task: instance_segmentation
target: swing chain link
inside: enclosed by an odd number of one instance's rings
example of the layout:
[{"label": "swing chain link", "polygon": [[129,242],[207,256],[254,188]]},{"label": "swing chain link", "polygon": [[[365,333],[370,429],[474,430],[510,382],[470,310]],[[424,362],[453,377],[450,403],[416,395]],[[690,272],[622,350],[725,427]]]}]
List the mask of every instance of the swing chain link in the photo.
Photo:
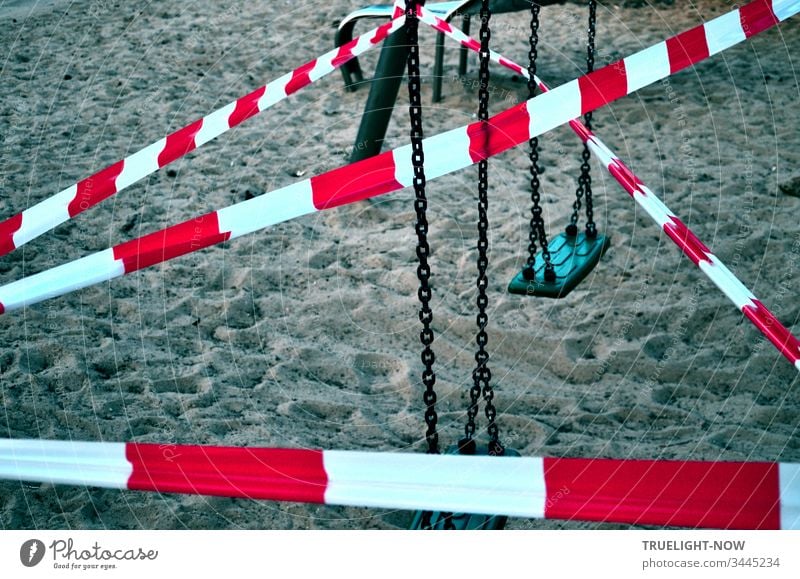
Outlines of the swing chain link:
[{"label": "swing chain link", "polygon": [[408,71],[409,114],[410,118],[413,174],[413,185],[415,193],[414,205],[416,213],[415,229],[417,236],[416,254],[418,259],[417,275],[419,280],[418,298],[420,302],[419,319],[423,326],[419,336],[422,346],[421,360],[424,366],[422,381],[425,388],[423,399],[425,406],[426,439],[428,446],[428,453],[439,454],[437,425],[438,417],[435,407],[437,397],[434,389],[436,378],[434,370],[435,356],[432,347],[434,340],[434,333],[432,328],[433,314],[430,304],[432,293],[429,283],[431,272],[428,262],[430,247],[427,239],[428,225],[426,214],[427,202],[425,189],[426,181],[424,170],[423,134],[421,106],[417,6],[423,4],[425,0],[406,0],[406,30],[409,46],[407,65]]},{"label": "swing chain link", "polygon": [[[587,237],[594,239],[597,235],[597,230],[593,218],[593,208],[591,170],[590,162],[591,156],[588,144],[584,143],[582,158],[581,172],[578,182],[578,187],[576,191],[576,199],[573,205],[573,211],[567,231],[568,235],[577,235],[577,228],[578,214],[581,208],[581,197],[585,197],[587,222],[585,228]],[[589,15],[587,49],[587,74],[594,71],[595,55],[596,15],[597,0],[589,0]],[[587,112],[584,116],[584,124],[591,132],[592,128],[592,112]]]},{"label": "swing chain link", "polygon": [[[460,448],[471,448],[463,443],[473,440],[476,430],[475,419],[479,409],[479,403],[486,377],[492,375],[487,365],[489,356],[485,349],[488,342],[488,336],[485,330],[488,319],[484,309],[488,302],[488,298],[485,292],[487,259],[485,250],[488,244],[486,233],[488,226],[486,211],[488,201],[486,193],[488,186],[488,168],[486,160],[482,159],[478,164],[478,240],[477,244],[478,254],[477,262],[478,274],[477,281],[478,295],[477,300],[478,310],[477,319],[478,331],[476,337],[478,349],[475,355],[476,367],[472,373],[473,384],[469,390],[470,402],[467,411],[467,422],[465,426],[465,440],[460,443]],[[482,0],[482,5],[480,13],[481,25],[479,35],[481,46],[479,52],[479,81],[478,96],[479,104],[478,117],[480,122],[484,122],[488,117],[488,70],[484,66],[484,40],[487,36],[487,21],[484,4],[486,0]]]},{"label": "swing chain link", "polygon": [[[437,428],[438,418],[435,408],[437,397],[434,389],[436,378],[434,370],[435,357],[432,347],[434,340],[434,333],[432,328],[433,314],[430,304],[432,293],[429,283],[431,271],[428,262],[430,247],[427,239],[428,229],[427,217],[426,180],[424,170],[423,133],[421,103],[421,84],[420,80],[417,7],[425,4],[423,0],[406,0],[405,10],[406,18],[406,31],[409,48],[407,66],[411,134],[413,177],[416,216],[415,229],[418,241],[416,251],[418,262],[417,274],[419,281],[418,297],[420,302],[419,318],[423,326],[420,336],[420,340],[423,346],[421,357],[424,367],[422,381],[425,387],[423,398],[425,406],[426,438],[429,454],[439,454],[439,444]],[[421,529],[433,530],[432,512],[422,511]],[[445,530],[455,529],[451,513],[441,512],[439,516]]]},{"label": "swing chain link", "polygon": [[[531,216],[529,233],[528,262],[524,274],[529,281],[535,279],[535,273],[534,269],[537,250],[537,241],[541,246],[543,259],[545,264],[544,277],[546,281],[555,281],[555,272],[552,265],[544,223],[540,192],[541,185],[539,175],[541,171],[539,164],[539,137],[534,137],[529,140],[531,207]],[[528,98],[533,98],[536,94],[537,89],[536,78],[538,50],[538,38],[540,5],[532,2],[530,28],[529,45],[528,88],[529,94]]]},{"label": "swing chain link", "polygon": [[[470,405],[468,409],[468,420],[465,430],[466,439],[471,441],[475,432],[475,418],[477,414],[480,394],[482,394],[485,404],[485,415],[489,422],[487,430],[490,439],[489,446],[490,453],[502,455],[504,450],[499,440],[499,429],[496,423],[496,409],[493,403],[494,393],[491,383],[491,371],[488,365],[490,356],[486,349],[488,338],[486,331],[488,320],[487,308],[489,303],[487,293],[488,284],[487,271],[489,262],[488,255],[489,246],[488,233],[488,162],[485,156],[478,162],[478,235],[477,282],[478,296],[476,301],[478,308],[476,319],[478,329],[476,340],[478,348],[475,355],[476,367],[472,374],[473,384],[470,390]],[[480,14],[481,21],[479,63],[478,118],[486,130],[484,144],[488,150],[489,86],[490,77],[489,68],[489,45],[491,34],[489,24],[491,13],[488,0],[482,0]]]}]

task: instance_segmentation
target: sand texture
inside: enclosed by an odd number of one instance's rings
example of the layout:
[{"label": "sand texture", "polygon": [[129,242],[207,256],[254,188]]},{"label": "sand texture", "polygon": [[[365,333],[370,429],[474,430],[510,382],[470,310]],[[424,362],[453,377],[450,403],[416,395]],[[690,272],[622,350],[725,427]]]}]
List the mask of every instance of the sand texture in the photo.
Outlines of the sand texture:
[{"label": "sand texture", "polygon": [[[423,451],[422,394],[412,189],[299,219],[134,274],[0,317],[0,433],[2,437]],[[636,205],[596,162],[593,166],[596,222],[613,240],[601,264],[567,299],[556,301],[507,295],[504,288],[525,261],[530,198],[526,147],[506,152],[490,163],[490,352],[502,437],[523,455],[800,461],[798,373]],[[0,214],[10,216],[330,49],[338,20],[363,2],[86,1],[54,3],[25,17],[5,15],[0,30]],[[800,117],[797,113],[800,20],[796,19],[597,112],[594,129],[796,335],[800,332],[800,197],[789,192],[800,175]],[[343,164],[353,144],[368,90],[346,92],[338,72],[0,260],[3,284]],[[150,529],[221,528],[404,528],[411,513],[197,497],[175,496],[0,482],[0,528]],[[453,443],[462,433],[474,360],[477,175],[474,167],[428,184],[441,440]],[[599,10],[598,61],[608,63],[729,10],[726,1],[604,4]],[[554,87],[579,76],[584,56],[584,7],[571,4],[543,8],[539,74]],[[556,235],[569,220],[582,148],[566,126],[542,137],[543,200],[550,233]],[[464,125],[476,117],[477,62],[472,56],[467,78],[457,78],[457,51],[448,43],[442,103],[431,106],[430,76],[422,87],[427,135]],[[525,13],[494,18],[494,47],[523,64],[527,57],[527,17]],[[492,112],[525,99],[527,87],[509,72],[493,66]],[[618,528],[626,525],[511,520],[510,528]],[[395,112],[384,148],[407,143],[407,111],[402,105]],[[424,75],[432,72],[434,34],[421,32]],[[368,75],[375,67],[377,51],[360,61]]]}]

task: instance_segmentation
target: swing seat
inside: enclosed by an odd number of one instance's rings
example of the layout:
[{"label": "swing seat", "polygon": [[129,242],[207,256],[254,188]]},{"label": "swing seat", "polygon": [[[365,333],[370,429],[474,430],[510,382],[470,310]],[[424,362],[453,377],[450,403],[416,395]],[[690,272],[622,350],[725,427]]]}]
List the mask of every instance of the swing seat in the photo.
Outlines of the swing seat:
[{"label": "swing seat", "polygon": [[[462,513],[451,513],[450,519],[456,530],[503,530],[507,521],[507,517],[498,515],[486,515]],[[409,530],[445,530],[445,519],[440,511],[416,511]],[[488,456],[488,445],[477,445],[475,456]],[[506,456],[518,457],[522,456],[516,450],[505,448],[504,455],[496,459],[501,460]],[[458,445],[447,448],[446,454],[459,454]],[[423,521],[427,513],[430,518],[430,528],[424,527]]]},{"label": "swing seat", "polygon": [[540,251],[535,257],[534,267],[535,277],[528,281],[524,276],[526,267],[517,274],[508,286],[509,293],[554,298],[564,298],[593,270],[610,245],[610,237],[598,233],[594,239],[588,237],[582,230],[575,237],[562,233],[552,239],[548,245],[556,279],[552,283],[544,280],[544,260]]}]

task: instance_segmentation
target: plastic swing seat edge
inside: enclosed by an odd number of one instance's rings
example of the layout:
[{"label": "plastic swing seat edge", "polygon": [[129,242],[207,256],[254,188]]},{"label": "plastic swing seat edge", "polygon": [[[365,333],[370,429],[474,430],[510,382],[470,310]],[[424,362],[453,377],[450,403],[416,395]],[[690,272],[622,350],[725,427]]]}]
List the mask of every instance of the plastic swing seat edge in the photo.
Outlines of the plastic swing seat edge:
[{"label": "plastic swing seat edge", "polygon": [[534,265],[535,277],[531,280],[525,279],[524,274],[527,266],[512,279],[508,287],[508,293],[557,299],[566,297],[582,280],[590,274],[610,246],[610,236],[599,233],[594,239],[587,237],[585,232],[580,232],[574,238],[564,233],[555,236],[548,244],[552,264],[556,274],[555,282],[544,281],[544,260],[540,250],[536,255]]}]

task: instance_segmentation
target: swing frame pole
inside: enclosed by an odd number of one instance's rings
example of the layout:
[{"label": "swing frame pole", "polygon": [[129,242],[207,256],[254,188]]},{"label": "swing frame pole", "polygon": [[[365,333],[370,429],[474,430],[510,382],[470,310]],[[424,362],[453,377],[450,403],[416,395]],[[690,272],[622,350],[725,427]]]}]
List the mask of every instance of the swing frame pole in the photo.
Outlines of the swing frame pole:
[{"label": "swing frame pole", "polygon": [[380,152],[404,76],[409,49],[407,32],[405,26],[392,34],[384,41],[370,89],[354,146],[350,158],[351,164],[375,156]]}]

